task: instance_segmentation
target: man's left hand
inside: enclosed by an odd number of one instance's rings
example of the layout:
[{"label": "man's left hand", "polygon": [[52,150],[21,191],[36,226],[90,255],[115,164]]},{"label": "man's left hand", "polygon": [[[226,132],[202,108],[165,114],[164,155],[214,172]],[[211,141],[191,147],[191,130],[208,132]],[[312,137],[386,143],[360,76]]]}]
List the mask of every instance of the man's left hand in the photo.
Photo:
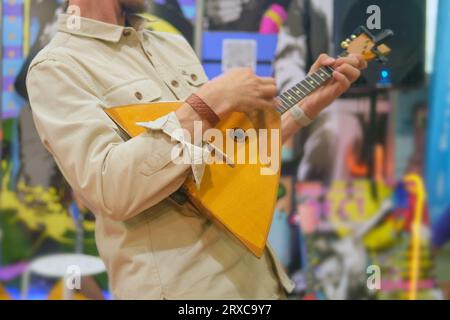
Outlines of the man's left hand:
[{"label": "man's left hand", "polygon": [[323,53],[314,64],[310,71],[310,75],[324,66],[331,66],[334,70],[332,79],[305,99],[302,103],[301,106],[307,116],[313,119],[336,99],[349,89],[352,84],[361,76],[361,70],[367,69],[367,63],[362,55],[354,55],[352,54],[346,57],[335,59]]}]

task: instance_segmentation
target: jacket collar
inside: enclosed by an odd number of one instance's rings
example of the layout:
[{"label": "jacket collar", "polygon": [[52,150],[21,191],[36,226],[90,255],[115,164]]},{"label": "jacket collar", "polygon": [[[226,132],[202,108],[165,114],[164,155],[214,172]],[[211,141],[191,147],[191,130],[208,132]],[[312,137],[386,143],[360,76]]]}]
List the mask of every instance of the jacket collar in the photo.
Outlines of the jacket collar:
[{"label": "jacket collar", "polygon": [[[58,31],[84,37],[93,38],[105,41],[117,43],[121,38],[125,29],[135,29],[138,33],[142,33],[146,25],[150,22],[156,21],[145,16],[138,14],[128,16],[127,19],[130,27],[126,27],[118,25],[106,23],[104,22],[88,18],[75,16],[63,13],[58,18]],[[78,21],[74,19],[79,19]]]}]

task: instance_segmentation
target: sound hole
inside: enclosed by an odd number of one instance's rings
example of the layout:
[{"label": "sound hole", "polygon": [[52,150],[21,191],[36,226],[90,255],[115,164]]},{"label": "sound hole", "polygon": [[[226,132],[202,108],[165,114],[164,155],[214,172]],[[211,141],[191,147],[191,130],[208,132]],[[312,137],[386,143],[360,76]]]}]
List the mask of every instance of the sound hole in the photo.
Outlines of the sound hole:
[{"label": "sound hole", "polygon": [[246,132],[243,129],[239,128],[234,128],[231,132],[230,134],[232,139],[237,143],[243,143],[247,141],[248,139]]}]

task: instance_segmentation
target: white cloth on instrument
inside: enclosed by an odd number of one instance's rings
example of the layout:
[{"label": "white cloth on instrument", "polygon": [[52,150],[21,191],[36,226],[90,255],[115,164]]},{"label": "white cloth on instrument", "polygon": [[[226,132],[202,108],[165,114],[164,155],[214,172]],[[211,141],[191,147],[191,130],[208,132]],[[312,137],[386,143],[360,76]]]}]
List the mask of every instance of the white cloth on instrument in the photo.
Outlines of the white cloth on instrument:
[{"label": "white cloth on instrument", "polygon": [[[183,152],[181,160],[184,164],[190,164],[191,166],[193,176],[198,188],[200,186],[205,170],[206,160],[210,158],[211,152],[207,145],[204,145],[202,139],[197,139],[200,141],[197,145],[192,143],[190,135],[182,127],[174,112],[153,121],[145,122],[138,122],[137,125],[151,130],[158,131],[158,130],[163,132],[179,143],[175,148],[180,148]],[[180,161],[179,154],[175,149],[173,161]],[[194,143],[196,142],[194,138]]]}]

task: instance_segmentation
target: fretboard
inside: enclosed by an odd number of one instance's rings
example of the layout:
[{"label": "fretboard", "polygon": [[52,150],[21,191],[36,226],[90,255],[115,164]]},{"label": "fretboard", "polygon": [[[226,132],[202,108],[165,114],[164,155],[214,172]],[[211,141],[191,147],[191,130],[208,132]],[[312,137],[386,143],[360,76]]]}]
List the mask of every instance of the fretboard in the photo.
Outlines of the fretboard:
[{"label": "fretboard", "polygon": [[304,80],[300,82],[296,85],[282,94],[277,98],[279,105],[277,111],[282,115],[288,111],[313,92],[319,88],[333,76],[334,69],[328,66],[327,67],[323,67],[314,73],[307,76]]}]

